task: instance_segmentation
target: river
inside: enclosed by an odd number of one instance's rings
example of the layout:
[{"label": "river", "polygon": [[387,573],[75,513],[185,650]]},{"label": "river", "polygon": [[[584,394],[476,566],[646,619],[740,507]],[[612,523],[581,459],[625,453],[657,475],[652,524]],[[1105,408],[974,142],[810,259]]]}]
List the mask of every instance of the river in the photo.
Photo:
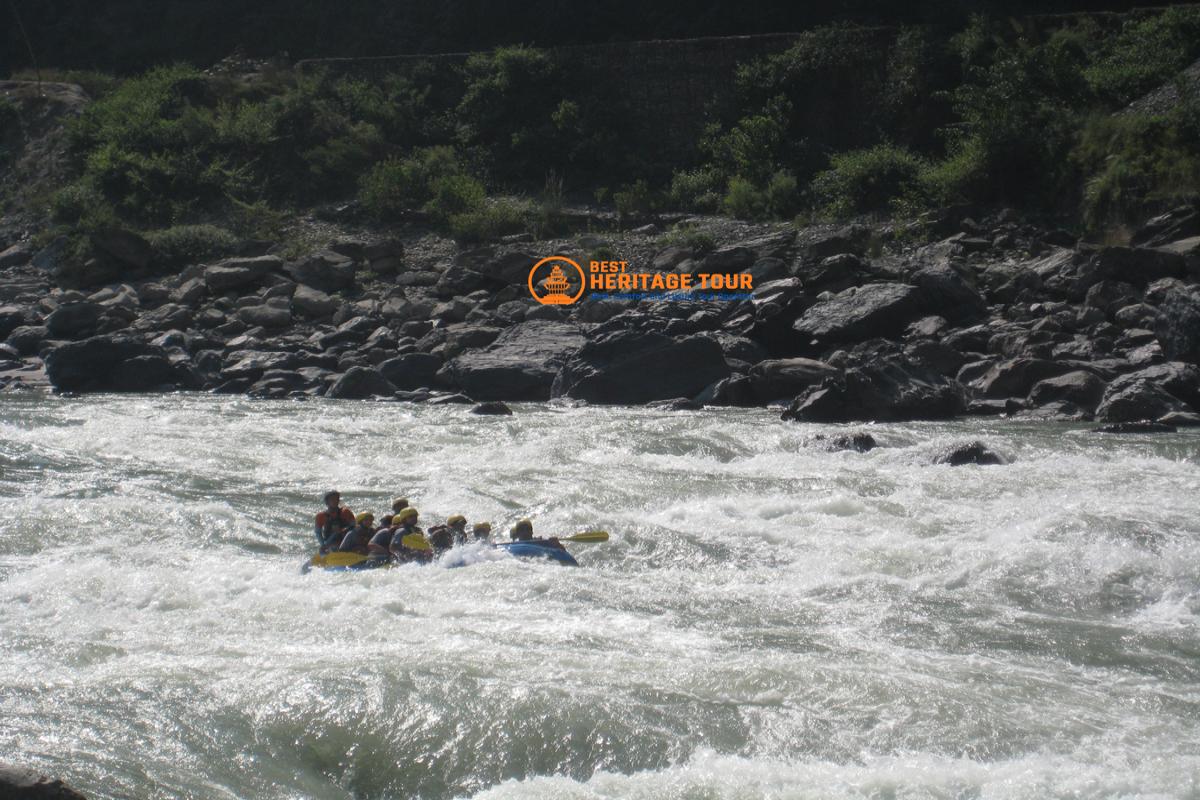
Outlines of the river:
[{"label": "river", "polygon": [[[280,402],[198,395],[61,398],[6,395],[0,401],[0,756],[60,777],[96,798],[819,798],[1197,798],[1200,785],[1200,432],[1107,438],[1075,425],[987,420],[869,426],[881,447],[868,453],[826,452],[809,441],[822,427],[783,423],[769,410],[668,411],[527,404],[510,417],[476,417],[460,407],[338,401]],[[502,558],[458,569],[414,566],[363,573],[300,574],[313,543],[309,521],[332,486],[352,509],[382,512],[391,496],[407,495],[429,523],[457,511],[503,528],[528,515],[542,534],[608,529],[609,543],[571,545],[581,569]],[[978,438],[1011,460],[1006,466],[932,466],[940,448]]]}]

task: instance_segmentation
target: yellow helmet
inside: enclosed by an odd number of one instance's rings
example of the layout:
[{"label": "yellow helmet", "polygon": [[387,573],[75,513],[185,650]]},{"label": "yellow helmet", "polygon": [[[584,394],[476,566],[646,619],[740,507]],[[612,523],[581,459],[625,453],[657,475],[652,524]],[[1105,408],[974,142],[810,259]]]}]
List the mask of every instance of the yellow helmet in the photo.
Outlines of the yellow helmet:
[{"label": "yellow helmet", "polygon": [[392,500],[391,508],[394,513],[408,506],[409,504],[408,498],[402,497],[397,497]]},{"label": "yellow helmet", "polygon": [[466,517],[460,514],[456,514],[451,516],[447,519],[447,523],[449,526],[464,525],[466,524]]},{"label": "yellow helmet", "polygon": [[407,506],[403,508],[394,516],[393,521],[401,523],[409,519],[415,519],[418,517],[418,513],[416,509],[412,507]]},{"label": "yellow helmet", "polygon": [[522,519],[515,524],[512,529],[512,533],[520,533],[527,532],[532,533],[532,522],[528,519]]},{"label": "yellow helmet", "polygon": [[360,523],[372,521],[374,520],[374,515],[370,512],[363,512],[356,515],[355,519],[356,523]]},{"label": "yellow helmet", "polygon": [[481,532],[485,531],[490,532],[492,527],[490,522],[482,521],[484,522],[478,522],[474,524],[473,529],[474,531]]}]

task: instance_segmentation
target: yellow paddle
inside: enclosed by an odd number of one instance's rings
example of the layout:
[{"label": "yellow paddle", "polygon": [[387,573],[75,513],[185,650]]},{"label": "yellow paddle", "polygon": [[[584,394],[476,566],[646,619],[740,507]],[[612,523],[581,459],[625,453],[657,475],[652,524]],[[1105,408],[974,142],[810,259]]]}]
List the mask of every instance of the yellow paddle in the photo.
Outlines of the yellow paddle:
[{"label": "yellow paddle", "polygon": [[424,551],[428,551],[432,549],[430,544],[426,539],[423,534],[417,533],[411,533],[402,537],[401,542],[403,546],[413,550]]},{"label": "yellow paddle", "polygon": [[313,556],[310,564],[315,567],[339,567],[352,566],[367,560],[367,556],[358,553],[350,552],[333,552],[323,555],[317,555]]},{"label": "yellow paddle", "polygon": [[609,532],[601,530],[592,530],[569,536],[558,537],[559,541],[565,541],[585,543],[597,543],[609,540]]}]

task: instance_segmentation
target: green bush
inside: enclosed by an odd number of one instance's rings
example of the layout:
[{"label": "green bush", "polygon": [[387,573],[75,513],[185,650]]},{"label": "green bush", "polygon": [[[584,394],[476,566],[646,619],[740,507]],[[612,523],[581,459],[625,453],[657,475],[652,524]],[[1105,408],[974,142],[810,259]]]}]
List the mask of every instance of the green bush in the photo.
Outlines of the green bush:
[{"label": "green bush", "polygon": [[697,254],[703,254],[712,251],[716,246],[716,242],[710,233],[691,224],[677,224],[664,236],[664,242],[668,244],[688,248]]},{"label": "green bush", "polygon": [[774,218],[785,218],[793,216],[799,208],[800,194],[796,177],[786,170],[779,170],[770,178],[764,191],[768,213]]},{"label": "green bush", "polygon": [[528,228],[535,212],[532,204],[527,201],[500,198],[488,201],[476,209],[452,216],[449,220],[449,229],[454,238],[464,242],[478,242],[492,240],[507,235],[525,232]]},{"label": "green bush", "polygon": [[175,267],[204,262],[232,254],[236,250],[238,243],[237,237],[226,229],[211,225],[180,225],[147,233],[145,237],[155,250],[160,263]]},{"label": "green bush", "polygon": [[467,174],[455,150],[447,145],[416,149],[406,158],[391,158],[375,165],[360,181],[359,199],[367,211],[378,220],[396,219],[405,210],[424,209],[440,220],[449,219],[452,215],[477,208],[485,195],[482,185]]},{"label": "green bush", "polygon": [[714,213],[720,207],[722,182],[715,170],[701,168],[690,170],[681,170],[674,173],[670,185],[667,196],[670,208],[705,213]]},{"label": "green bush", "polygon": [[764,192],[750,179],[740,176],[735,176],[729,180],[727,191],[722,201],[722,208],[728,214],[737,218],[753,220],[761,219],[767,216],[769,206]]},{"label": "green bush", "polygon": [[881,144],[871,148],[846,152],[833,156],[830,161],[830,168],[816,176],[811,185],[812,194],[824,212],[837,217],[846,217],[861,213],[882,211],[887,208],[890,202],[915,188],[925,166],[922,159],[903,148],[888,144]]},{"label": "green bush", "polygon": [[640,178],[632,184],[628,185],[613,193],[613,201],[620,216],[634,216],[656,212],[659,208],[661,201],[658,193],[654,191],[646,180]]},{"label": "green bush", "polygon": [[1161,13],[1127,21],[1118,35],[1112,38],[1104,53],[1083,71],[1088,83],[1102,97],[1114,105],[1123,105],[1168,81],[1200,55],[1200,8],[1193,6],[1172,6]]}]

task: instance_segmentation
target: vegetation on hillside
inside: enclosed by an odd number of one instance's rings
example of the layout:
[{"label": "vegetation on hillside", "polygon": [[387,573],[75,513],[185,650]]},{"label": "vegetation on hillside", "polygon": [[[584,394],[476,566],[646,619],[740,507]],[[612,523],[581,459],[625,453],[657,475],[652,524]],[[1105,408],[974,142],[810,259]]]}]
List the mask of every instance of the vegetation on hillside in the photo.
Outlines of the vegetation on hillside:
[{"label": "vegetation on hillside", "polygon": [[541,235],[559,230],[565,198],[608,203],[626,219],[664,210],[722,213],[748,218],[790,218],[798,213],[839,219],[861,214],[913,215],[945,204],[1009,205],[1072,219],[1096,232],[1196,196],[1200,187],[1200,100],[1187,91],[1173,109],[1117,114],[1131,100],[1170,80],[1200,55],[1200,7],[1129,16],[1115,31],[1082,16],[1045,31],[977,16],[952,34],[927,28],[869,29],[835,26],[810,30],[785,51],[741,65],[735,74],[735,106],[709,124],[678,163],[649,162],[622,97],[599,86],[557,52],[510,46],[471,56],[457,68],[418,64],[404,73],[366,78],[266,70],[254,79],[209,75],[187,65],[161,66],[127,79],[82,74],[96,99],[69,128],[76,176],[47,202],[55,223],[76,236],[118,224],[148,233],[168,264],[230,251],[234,237],[273,237],[286,211],[356,199],[365,217],[384,224],[417,217],[470,241],[526,230]]}]

